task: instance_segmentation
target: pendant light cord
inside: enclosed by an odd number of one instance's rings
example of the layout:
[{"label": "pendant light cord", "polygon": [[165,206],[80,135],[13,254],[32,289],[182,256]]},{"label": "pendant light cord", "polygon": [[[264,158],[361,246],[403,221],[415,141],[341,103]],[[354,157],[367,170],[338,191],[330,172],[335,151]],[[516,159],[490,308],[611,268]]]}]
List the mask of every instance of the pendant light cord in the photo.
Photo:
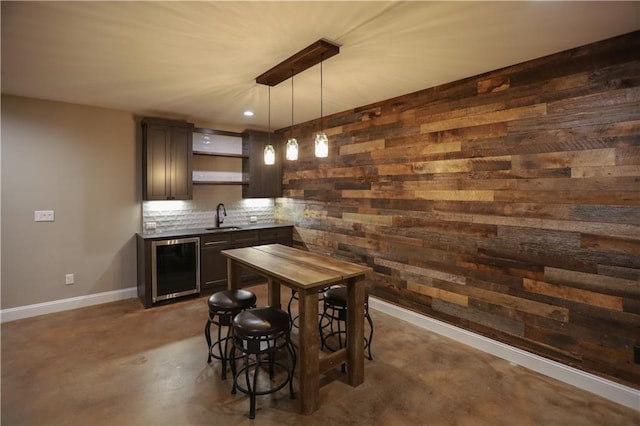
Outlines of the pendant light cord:
[{"label": "pendant light cord", "polygon": [[294,118],[294,81],[293,83],[294,75],[294,70],[292,67],[291,72],[291,76],[292,74],[291,81],[291,106],[292,104],[291,113],[291,138],[295,137],[294,136],[293,134]]},{"label": "pendant light cord", "polygon": [[268,86],[268,142],[270,145],[270,126],[271,112],[270,105],[271,101],[270,92],[271,86]]},{"label": "pendant light cord", "polygon": [[323,54],[321,54],[320,70],[321,72],[321,112],[321,133],[323,130]]}]

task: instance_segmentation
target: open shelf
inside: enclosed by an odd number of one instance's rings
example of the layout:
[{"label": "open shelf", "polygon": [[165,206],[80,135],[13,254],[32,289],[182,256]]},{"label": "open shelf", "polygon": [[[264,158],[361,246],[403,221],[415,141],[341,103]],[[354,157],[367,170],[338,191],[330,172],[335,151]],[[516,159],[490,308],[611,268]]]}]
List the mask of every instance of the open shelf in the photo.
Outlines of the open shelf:
[{"label": "open shelf", "polygon": [[242,172],[216,171],[205,171],[193,170],[193,179],[192,181],[194,185],[202,184],[213,185],[244,185],[248,184],[248,179],[244,176]]},{"label": "open shelf", "polygon": [[226,181],[192,181],[193,185],[247,185],[250,183],[248,182]]},{"label": "open shelf", "polygon": [[198,151],[194,150],[193,153],[194,155],[213,156],[220,157],[241,158],[248,158],[248,156],[240,154],[223,152],[202,151]]}]

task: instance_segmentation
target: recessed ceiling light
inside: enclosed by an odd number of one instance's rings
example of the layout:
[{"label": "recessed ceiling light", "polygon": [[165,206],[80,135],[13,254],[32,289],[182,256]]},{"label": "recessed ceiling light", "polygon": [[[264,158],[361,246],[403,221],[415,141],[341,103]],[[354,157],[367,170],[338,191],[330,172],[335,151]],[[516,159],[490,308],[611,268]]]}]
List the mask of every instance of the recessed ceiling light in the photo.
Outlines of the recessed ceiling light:
[{"label": "recessed ceiling light", "polygon": [[252,111],[246,110],[248,111],[244,111],[243,115],[249,117],[254,116],[254,113]]}]

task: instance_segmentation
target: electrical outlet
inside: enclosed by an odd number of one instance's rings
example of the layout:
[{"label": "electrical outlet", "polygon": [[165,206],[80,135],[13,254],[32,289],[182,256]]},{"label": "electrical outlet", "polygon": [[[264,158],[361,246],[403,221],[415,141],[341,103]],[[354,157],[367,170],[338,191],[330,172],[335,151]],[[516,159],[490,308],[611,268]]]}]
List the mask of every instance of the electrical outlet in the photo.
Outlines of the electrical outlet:
[{"label": "electrical outlet", "polygon": [[65,275],[65,284],[68,285],[74,284],[74,274],[72,273],[70,273]]},{"label": "electrical outlet", "polygon": [[256,223],[257,221],[257,216],[250,216],[250,222],[252,223]]},{"label": "electrical outlet", "polygon": [[156,229],[157,225],[156,222],[146,222],[145,225],[145,229],[149,231],[157,230]]},{"label": "electrical outlet", "polygon": [[37,210],[35,211],[34,212],[34,222],[54,221],[54,211],[52,210]]},{"label": "electrical outlet", "polygon": [[634,345],[634,363],[639,364],[640,364],[640,345],[636,345],[635,347]]}]

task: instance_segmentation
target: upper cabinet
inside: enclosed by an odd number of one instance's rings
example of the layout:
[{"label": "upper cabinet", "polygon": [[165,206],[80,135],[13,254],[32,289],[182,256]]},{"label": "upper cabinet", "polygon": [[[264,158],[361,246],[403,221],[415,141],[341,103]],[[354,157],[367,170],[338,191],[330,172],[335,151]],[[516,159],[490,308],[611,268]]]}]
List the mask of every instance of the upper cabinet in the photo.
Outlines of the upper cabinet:
[{"label": "upper cabinet", "polygon": [[[142,122],[143,148],[143,200],[189,200],[193,198],[193,185],[242,185],[242,198],[267,198],[280,197],[282,193],[282,166],[283,156],[278,154],[274,165],[264,165],[264,149],[269,142],[268,133],[256,131],[246,131],[242,133],[229,132],[195,127],[190,123],[154,118],[144,118]],[[278,143],[272,135],[271,142],[277,154],[280,150]]]},{"label": "upper cabinet", "polygon": [[143,200],[187,200],[192,199],[192,137],[194,125],[190,123],[151,118],[142,119],[143,156]]},{"label": "upper cabinet", "polygon": [[243,152],[245,156],[243,159],[243,174],[248,177],[248,185],[243,187],[243,198],[267,198],[280,197],[282,194],[282,166],[283,156],[279,155],[280,151],[278,142],[271,138],[271,143],[274,147],[276,152],[276,159],[274,165],[264,165],[264,149],[269,142],[268,133],[255,131],[245,131],[243,134]]}]

